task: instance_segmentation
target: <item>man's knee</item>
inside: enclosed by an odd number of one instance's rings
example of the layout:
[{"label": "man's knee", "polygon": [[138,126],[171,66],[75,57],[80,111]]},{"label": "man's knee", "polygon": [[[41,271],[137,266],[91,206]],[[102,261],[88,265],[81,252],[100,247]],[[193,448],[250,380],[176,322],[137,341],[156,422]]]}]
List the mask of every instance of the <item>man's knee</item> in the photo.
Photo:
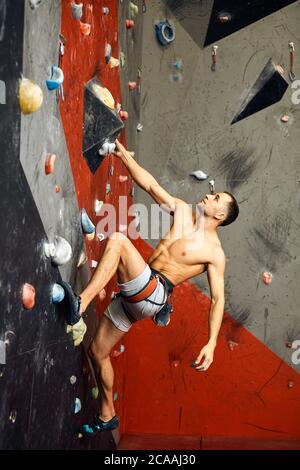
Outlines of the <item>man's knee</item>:
[{"label": "man's knee", "polygon": [[90,350],[93,356],[99,361],[105,360],[105,359],[109,358],[110,351],[109,351],[101,346],[97,341],[93,340],[90,347]]},{"label": "man's knee", "polygon": [[122,242],[125,240],[129,240],[127,238],[127,236],[120,232],[113,232],[109,237],[109,239],[114,240],[116,240]]}]

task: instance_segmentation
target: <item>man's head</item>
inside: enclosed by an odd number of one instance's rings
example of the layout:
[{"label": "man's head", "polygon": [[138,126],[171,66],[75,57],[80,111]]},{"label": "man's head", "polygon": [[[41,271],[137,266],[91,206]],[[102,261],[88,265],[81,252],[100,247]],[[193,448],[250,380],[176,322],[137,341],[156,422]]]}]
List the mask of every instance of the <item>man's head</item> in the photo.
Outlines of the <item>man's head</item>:
[{"label": "man's head", "polygon": [[218,226],[225,226],[230,224],[238,217],[239,213],[239,208],[236,200],[232,194],[226,191],[224,192],[216,192],[211,194],[207,194],[199,203],[199,206],[204,210],[204,215],[213,219],[216,221]]}]

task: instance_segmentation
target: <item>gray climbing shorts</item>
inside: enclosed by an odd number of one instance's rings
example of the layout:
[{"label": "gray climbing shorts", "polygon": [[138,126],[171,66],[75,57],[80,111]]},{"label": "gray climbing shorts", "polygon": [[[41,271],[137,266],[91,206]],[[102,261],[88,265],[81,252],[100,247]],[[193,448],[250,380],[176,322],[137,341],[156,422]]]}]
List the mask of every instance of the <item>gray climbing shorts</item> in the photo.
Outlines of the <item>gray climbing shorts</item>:
[{"label": "gray climbing shorts", "polygon": [[[128,332],[132,325],[132,323],[124,311],[123,302],[130,315],[136,321],[142,320],[149,317],[153,317],[162,307],[162,305],[157,305],[153,304],[147,300],[145,300],[135,303],[126,302],[121,296],[117,296],[104,311],[104,315],[111,320],[114,325],[120,330],[124,332]],[[152,273],[148,263],[143,271],[139,276],[125,283],[117,283],[121,293],[122,291],[125,296],[133,295],[140,291],[148,282]],[[166,301],[167,295],[166,289],[160,279],[158,279],[157,287],[148,299],[159,304],[163,304]]]}]

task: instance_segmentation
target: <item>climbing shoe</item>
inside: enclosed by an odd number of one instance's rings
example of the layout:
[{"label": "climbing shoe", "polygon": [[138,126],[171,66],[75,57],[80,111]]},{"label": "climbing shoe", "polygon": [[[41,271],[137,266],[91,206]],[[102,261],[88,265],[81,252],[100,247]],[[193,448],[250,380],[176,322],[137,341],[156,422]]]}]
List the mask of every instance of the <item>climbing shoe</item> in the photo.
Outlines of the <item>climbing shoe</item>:
[{"label": "climbing shoe", "polygon": [[65,292],[65,296],[63,302],[65,306],[66,310],[66,321],[68,325],[74,325],[79,322],[81,318],[80,311],[80,305],[81,301],[80,297],[75,294],[70,284],[64,281],[61,281],[57,283],[62,286]]},{"label": "climbing shoe", "polygon": [[99,416],[96,416],[91,424],[86,424],[81,427],[80,431],[85,437],[90,438],[94,437],[97,433],[106,431],[110,431],[116,429],[119,425],[119,420],[117,416],[115,416],[108,421],[106,422],[100,419]]}]

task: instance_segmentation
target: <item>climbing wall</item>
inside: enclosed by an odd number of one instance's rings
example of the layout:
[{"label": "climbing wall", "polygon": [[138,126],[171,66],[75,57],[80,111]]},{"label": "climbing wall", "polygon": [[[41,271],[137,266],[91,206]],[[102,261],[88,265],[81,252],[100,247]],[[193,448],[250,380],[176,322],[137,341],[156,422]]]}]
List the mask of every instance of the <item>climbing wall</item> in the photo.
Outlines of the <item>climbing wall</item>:
[{"label": "climbing wall", "polygon": [[[134,435],[142,445],[157,446],[162,442],[169,446],[164,436],[174,436],[174,445],[184,445],[185,436],[193,436],[189,443],[197,448],[241,448],[262,447],[281,448],[286,445],[279,440],[290,441],[290,447],[299,446],[300,391],[299,362],[294,342],[300,339],[299,292],[299,245],[298,241],[299,207],[299,106],[292,102],[293,87],[290,77],[291,55],[290,42],[294,42],[294,72],[297,79],[299,74],[299,2],[249,2],[171,1],[156,0],[148,3],[143,28],[143,84],[141,117],[144,131],[139,135],[139,162],[152,173],[169,192],[191,203],[197,203],[209,190],[208,180],[214,179],[216,191],[229,190],[236,196],[240,206],[240,217],[234,224],[220,229],[220,236],[227,258],[226,283],[226,311],[213,366],[204,374],[196,374],[189,366],[207,340],[207,319],[209,308],[209,291],[206,277],[202,276],[175,289],[175,307],[173,321],[165,331],[158,331],[149,323],[135,326],[127,351],[126,361],[135,363],[134,374],[126,373],[126,410],[125,425],[128,435],[124,442],[124,448],[135,448]],[[164,47],[157,40],[154,27],[167,17],[175,32],[175,40]],[[137,191],[137,200],[149,208],[152,201],[142,190]],[[202,183],[189,175],[196,170],[202,170],[210,177]],[[149,229],[147,245],[155,246],[158,240]],[[146,245],[138,245],[146,258]]]},{"label": "climbing wall", "polygon": [[[91,442],[78,438],[78,427],[93,418],[98,406],[93,379],[84,353],[95,331],[99,317],[108,303],[115,285],[115,279],[107,286],[106,295],[91,305],[86,322],[88,327],[83,346],[76,347],[71,334],[67,334],[63,303],[54,305],[53,286],[62,279],[71,283],[79,293],[87,283],[106,242],[94,232],[86,235],[80,211],[85,208],[92,222],[97,225],[102,202],[117,204],[119,194],[133,195],[133,183],[112,155],[98,155],[107,138],[111,143],[124,127],[127,106],[129,119],[135,129],[139,119],[139,91],[123,86],[124,102],[121,93],[119,56],[122,48],[122,76],[131,75],[130,81],[136,81],[139,73],[141,47],[141,9],[135,19],[135,33],[131,31],[133,23],[126,26],[126,18],[130,19],[126,2],[108,1],[91,0],[80,5],[69,0],[55,1],[27,0],[23,2],[0,0],[0,131],[3,153],[1,160],[1,210],[3,214],[3,229],[0,236],[1,255],[0,338],[0,449],[115,449],[119,432],[103,434]],[[115,364],[117,375],[114,396],[122,423],[123,371],[119,364]],[[101,89],[108,87],[115,101],[113,108],[105,107],[96,92],[89,92],[89,84],[95,82]],[[35,113],[20,107],[19,97],[23,96],[19,83],[28,86],[35,97],[43,95],[43,103],[23,98],[22,104],[34,103]],[[128,134],[131,145],[135,145],[135,133]],[[89,117],[98,120],[94,126]],[[125,133],[119,137],[125,143]]]}]

